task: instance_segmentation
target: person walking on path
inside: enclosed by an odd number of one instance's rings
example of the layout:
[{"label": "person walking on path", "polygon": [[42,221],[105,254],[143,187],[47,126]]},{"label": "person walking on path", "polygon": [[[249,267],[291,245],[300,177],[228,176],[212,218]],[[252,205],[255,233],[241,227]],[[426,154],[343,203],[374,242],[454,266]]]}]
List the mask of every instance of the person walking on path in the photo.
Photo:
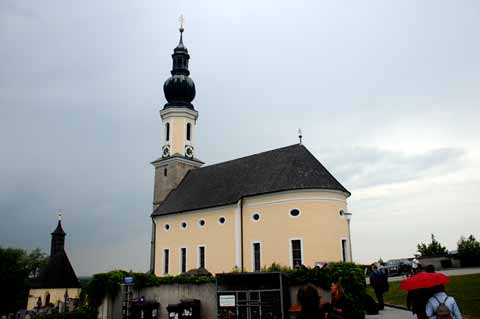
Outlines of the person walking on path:
[{"label": "person walking on path", "polygon": [[379,311],[384,309],[384,304],[383,295],[387,290],[388,292],[388,276],[383,271],[379,270],[377,266],[373,264],[372,269],[373,270],[370,276],[370,283],[374,290],[376,295],[379,307]]},{"label": "person walking on path", "polygon": [[454,298],[446,294],[445,291],[444,285],[439,285],[432,288],[433,296],[428,300],[425,311],[428,318],[437,319],[445,319],[449,318],[458,319],[462,319],[462,315]]},{"label": "person walking on path", "polygon": [[412,311],[413,314],[417,316],[418,319],[427,319],[426,312],[425,314],[426,305],[429,299],[432,295],[431,289],[427,288],[423,288],[421,289],[416,289],[408,291],[407,296],[407,308]]}]

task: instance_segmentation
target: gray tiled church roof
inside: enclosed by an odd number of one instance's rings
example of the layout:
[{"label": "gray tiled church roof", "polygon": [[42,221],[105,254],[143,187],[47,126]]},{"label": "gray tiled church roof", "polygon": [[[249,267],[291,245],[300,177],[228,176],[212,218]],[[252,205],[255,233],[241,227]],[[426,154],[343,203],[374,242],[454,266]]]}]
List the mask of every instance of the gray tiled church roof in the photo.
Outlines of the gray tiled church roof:
[{"label": "gray tiled church roof", "polygon": [[304,146],[300,144],[293,145],[249,156],[213,165],[207,166],[189,171],[176,189],[172,191],[152,214],[152,216],[158,216],[237,203],[241,198],[249,196],[288,190],[303,189],[315,189],[336,190],[351,195]]},{"label": "gray tiled church roof", "polygon": [[80,284],[78,279],[64,250],[63,249],[54,255],[49,257],[48,265],[40,272],[39,278],[33,280],[31,284],[31,288],[80,288]]}]

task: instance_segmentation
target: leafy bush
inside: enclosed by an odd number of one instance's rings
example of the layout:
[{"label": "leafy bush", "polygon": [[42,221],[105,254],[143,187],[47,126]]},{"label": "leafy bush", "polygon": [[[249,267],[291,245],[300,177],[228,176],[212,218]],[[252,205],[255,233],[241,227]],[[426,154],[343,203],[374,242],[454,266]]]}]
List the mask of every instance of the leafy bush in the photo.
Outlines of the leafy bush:
[{"label": "leafy bush", "polygon": [[[332,282],[340,281],[344,288],[347,300],[351,303],[353,311],[352,316],[353,319],[364,319],[364,303],[366,292],[364,269],[360,265],[356,265],[352,263],[343,263],[332,263],[322,268],[299,268],[293,270],[275,263],[268,267],[264,267],[261,271],[270,272],[283,272],[287,274],[293,284],[299,284],[312,283],[328,291]],[[116,270],[106,273],[95,274],[91,280],[85,288],[89,304],[93,309],[97,309],[106,295],[115,296],[118,294],[121,284],[126,276],[133,277],[135,289],[158,286],[166,284],[202,284],[215,282],[215,277],[211,276],[189,276],[183,275],[158,277],[152,274],[136,273],[131,273],[121,270]]]},{"label": "leafy bush", "polygon": [[57,313],[45,315],[40,315],[33,318],[37,319],[96,319],[97,317],[97,312],[86,306],[82,306],[75,310],[76,311],[69,312]]},{"label": "leafy bush", "polygon": [[480,265],[480,242],[476,240],[474,236],[470,235],[467,239],[462,236],[458,242],[458,249],[457,247],[459,257],[463,267],[467,267],[472,266],[476,266]]},{"label": "leafy bush", "polygon": [[87,296],[88,304],[95,309],[101,304],[106,295],[115,296],[117,295],[120,289],[120,284],[124,282],[124,278],[128,276],[133,277],[134,283],[134,287],[138,289],[163,285],[166,284],[202,284],[215,282],[215,277],[211,276],[191,276],[183,275],[158,277],[153,274],[137,273],[128,272],[123,270],[115,270],[107,273],[103,273],[95,274],[85,288]]}]

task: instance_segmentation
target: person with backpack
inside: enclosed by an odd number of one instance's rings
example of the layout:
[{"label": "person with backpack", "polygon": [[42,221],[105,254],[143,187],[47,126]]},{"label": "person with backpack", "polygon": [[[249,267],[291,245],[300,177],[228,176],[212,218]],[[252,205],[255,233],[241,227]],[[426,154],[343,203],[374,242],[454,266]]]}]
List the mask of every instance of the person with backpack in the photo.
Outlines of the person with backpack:
[{"label": "person with backpack", "polygon": [[446,294],[445,291],[444,285],[440,285],[432,287],[433,295],[428,301],[426,305],[425,311],[428,318],[437,319],[462,319],[462,315],[454,298]]}]

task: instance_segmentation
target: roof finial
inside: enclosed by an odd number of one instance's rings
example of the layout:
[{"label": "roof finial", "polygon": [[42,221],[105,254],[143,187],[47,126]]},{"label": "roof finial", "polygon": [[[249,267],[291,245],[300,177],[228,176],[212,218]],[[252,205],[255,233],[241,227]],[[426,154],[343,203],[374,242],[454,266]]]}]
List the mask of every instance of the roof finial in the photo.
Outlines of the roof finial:
[{"label": "roof finial", "polygon": [[179,18],[180,26],[179,30],[182,34],[184,30],[184,24],[185,20],[183,14],[181,14]]},{"label": "roof finial", "polygon": [[64,210],[60,209],[58,211],[58,221],[61,222],[63,213],[63,211]]},{"label": "roof finial", "polygon": [[302,145],[302,132],[300,128],[298,130],[299,144]]}]

